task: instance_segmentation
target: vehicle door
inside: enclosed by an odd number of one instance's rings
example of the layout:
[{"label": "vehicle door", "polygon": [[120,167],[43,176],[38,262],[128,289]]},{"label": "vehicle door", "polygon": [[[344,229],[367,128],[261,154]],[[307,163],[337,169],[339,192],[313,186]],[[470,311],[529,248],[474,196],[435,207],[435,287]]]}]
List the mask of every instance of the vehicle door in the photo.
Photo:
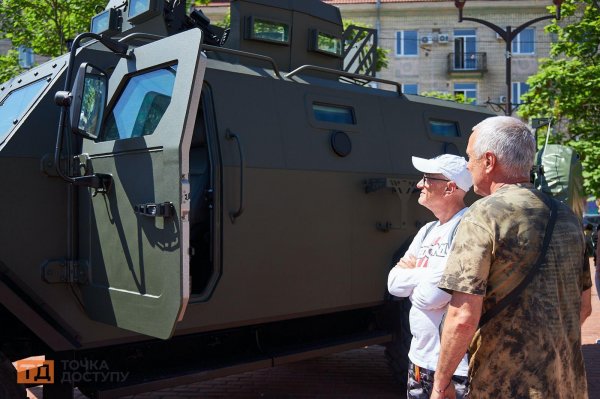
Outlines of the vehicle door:
[{"label": "vehicle door", "polygon": [[81,287],[85,310],[92,319],[128,330],[164,339],[171,336],[178,320],[182,319],[189,297],[189,230],[188,223],[190,194],[188,177],[190,144],[197,113],[207,58],[201,53],[202,33],[194,29],[132,49],[132,55],[119,61],[109,80],[108,103],[100,135],[96,141],[85,140],[80,159],[89,172],[112,175],[112,186],[107,193],[99,193],[92,189],[81,189],[79,197],[79,256],[83,267],[89,269],[90,283]]}]

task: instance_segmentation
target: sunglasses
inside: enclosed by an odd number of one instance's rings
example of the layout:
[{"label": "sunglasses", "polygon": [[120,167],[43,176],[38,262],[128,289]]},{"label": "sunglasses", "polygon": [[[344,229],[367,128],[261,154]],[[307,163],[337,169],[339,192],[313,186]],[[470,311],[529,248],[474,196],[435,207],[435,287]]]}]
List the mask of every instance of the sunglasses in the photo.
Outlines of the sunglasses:
[{"label": "sunglasses", "polygon": [[422,178],[422,182],[423,180],[424,184],[428,184],[428,181],[443,181],[448,182],[451,180],[441,178],[437,178],[428,176],[424,174]]}]

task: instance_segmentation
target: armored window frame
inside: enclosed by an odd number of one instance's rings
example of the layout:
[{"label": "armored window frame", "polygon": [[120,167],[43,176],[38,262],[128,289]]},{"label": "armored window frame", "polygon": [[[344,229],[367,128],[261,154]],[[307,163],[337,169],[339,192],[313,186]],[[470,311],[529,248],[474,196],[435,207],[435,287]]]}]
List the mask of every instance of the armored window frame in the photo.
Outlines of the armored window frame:
[{"label": "armored window frame", "polygon": [[128,0],[127,18],[128,22],[134,24],[138,24],[146,21],[152,18],[161,14],[164,7],[164,0],[144,0],[147,4],[146,10],[133,14],[131,13],[134,9],[134,3],[136,0]]},{"label": "armored window frame", "polygon": [[[311,40],[309,43],[309,51],[317,52],[318,53],[333,57],[342,58],[343,48],[342,38],[334,34],[317,29],[311,29]],[[339,46],[339,52],[332,52],[327,50],[320,47],[319,40],[322,37],[336,41]]]},{"label": "armored window frame", "polygon": [[120,27],[119,20],[121,11],[113,8],[110,8],[92,17],[90,27],[90,31],[97,34],[101,34],[112,35],[120,31]]},{"label": "armored window frame", "polygon": [[[267,18],[255,16],[249,16],[246,20],[245,39],[263,42],[280,45],[289,46],[291,41],[291,24],[285,21],[275,20],[271,18]],[[271,39],[267,37],[263,37],[257,36],[254,27],[257,22],[283,26],[284,30],[284,40]]]},{"label": "armored window frame", "polygon": [[[15,110],[16,112],[11,111],[11,117],[6,116],[1,118],[0,125],[0,146],[9,137],[11,132],[14,128],[22,119],[26,117],[27,112],[44,91],[48,87],[50,83],[49,75],[48,75],[27,83],[8,92],[5,96],[0,98],[0,115],[2,115],[2,111],[6,111],[2,107],[6,106],[7,101],[19,101],[20,103]],[[14,96],[19,94],[24,95],[22,99]]]},{"label": "armored window frame", "polygon": [[[305,98],[305,107],[307,119],[310,125],[316,128],[329,131],[334,130],[342,130],[346,132],[357,132],[361,130],[359,115],[356,108],[356,103],[342,97],[316,94],[307,94]],[[329,107],[349,109],[352,115],[352,123],[344,123],[321,120],[316,118],[314,110],[314,104]]]},{"label": "armored window frame", "polygon": [[[171,100],[174,86],[175,78],[177,71],[177,64],[169,64],[158,67],[140,71],[128,77],[124,82],[118,93],[109,108],[110,111],[106,113],[100,136],[97,139],[98,142],[126,140],[151,135],[155,132],[157,127],[167,110]],[[146,90],[141,102],[140,107],[135,113],[136,117],[133,125],[130,130],[129,134],[122,136],[117,127],[118,138],[113,135],[108,136],[109,125],[108,124],[111,118],[115,119],[115,127],[117,123],[116,118],[113,116],[131,82],[140,77],[160,71],[173,71],[173,80],[170,89],[169,104],[163,109],[161,114],[150,133],[146,133],[145,125],[140,135],[134,134],[139,129],[135,130],[139,119],[142,108],[147,102],[148,94],[152,93],[157,94],[153,100],[160,96],[167,96],[164,94],[148,88],[141,88]],[[148,108],[148,114],[152,109]]]},{"label": "armored window frame", "polygon": [[[432,116],[428,116],[426,120],[427,131],[431,137],[435,137],[439,139],[443,139],[445,141],[448,139],[457,139],[461,137],[460,125],[458,121],[440,117]],[[451,126],[453,131],[443,132],[437,126]]]},{"label": "armored window frame", "polygon": [[[315,101],[312,104],[313,115],[316,121],[328,123],[333,123],[343,125],[356,125],[356,121],[354,108],[350,106],[319,102]],[[344,119],[337,120],[336,116],[342,116]],[[342,112],[334,113],[337,111],[344,111]]]}]

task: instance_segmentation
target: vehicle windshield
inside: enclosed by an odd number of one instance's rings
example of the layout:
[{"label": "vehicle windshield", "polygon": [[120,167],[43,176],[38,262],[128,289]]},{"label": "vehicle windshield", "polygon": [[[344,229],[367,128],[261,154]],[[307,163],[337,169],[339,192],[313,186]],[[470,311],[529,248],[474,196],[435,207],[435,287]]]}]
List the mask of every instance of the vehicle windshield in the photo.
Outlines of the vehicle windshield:
[{"label": "vehicle windshield", "polygon": [[33,101],[49,83],[45,77],[9,93],[0,104],[0,144],[2,144],[12,129],[21,119]]}]

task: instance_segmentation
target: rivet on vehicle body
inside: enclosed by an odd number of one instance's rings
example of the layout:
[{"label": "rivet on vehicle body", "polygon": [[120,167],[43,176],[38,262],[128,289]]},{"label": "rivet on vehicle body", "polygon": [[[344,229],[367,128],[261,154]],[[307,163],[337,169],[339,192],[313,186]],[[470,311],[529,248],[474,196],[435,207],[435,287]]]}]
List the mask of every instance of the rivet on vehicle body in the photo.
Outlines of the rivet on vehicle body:
[{"label": "rivet on vehicle body", "polygon": [[14,119],[16,120],[13,120],[13,124],[15,124],[15,126],[18,122],[18,119]]},{"label": "rivet on vehicle body", "polygon": [[20,79],[16,82],[19,83],[23,82],[22,81],[22,79]]},{"label": "rivet on vehicle body", "polygon": [[58,65],[56,63],[52,65],[52,68],[54,68]]},{"label": "rivet on vehicle body", "polygon": [[36,72],[35,71],[34,76],[36,76],[40,73],[38,72]]}]

